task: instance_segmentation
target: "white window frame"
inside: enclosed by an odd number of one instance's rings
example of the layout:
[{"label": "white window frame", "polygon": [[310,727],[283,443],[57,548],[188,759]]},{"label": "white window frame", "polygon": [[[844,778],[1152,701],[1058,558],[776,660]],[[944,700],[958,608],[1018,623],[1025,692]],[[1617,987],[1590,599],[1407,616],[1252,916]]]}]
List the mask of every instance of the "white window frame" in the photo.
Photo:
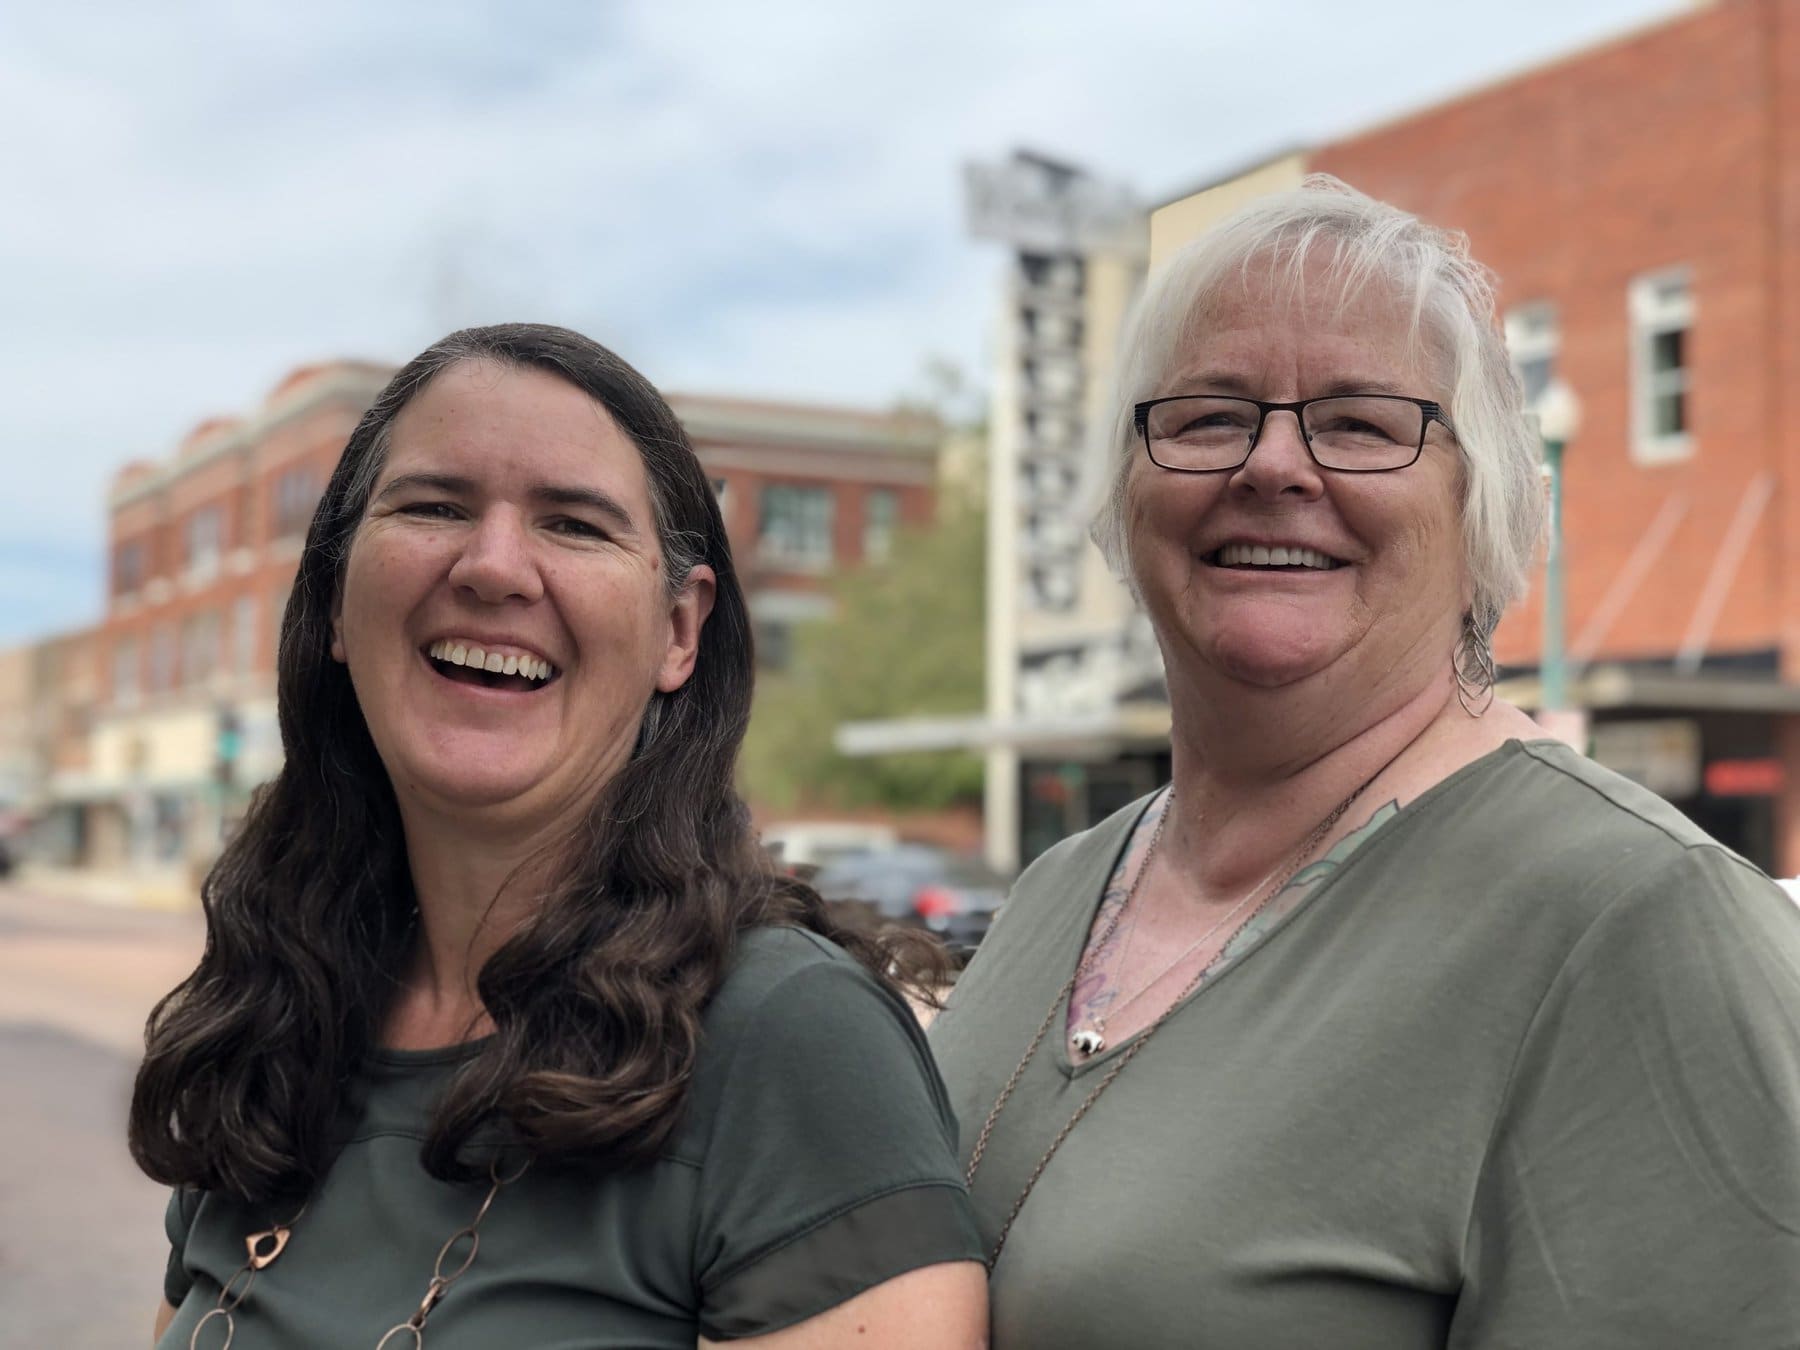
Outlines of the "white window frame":
[{"label": "white window frame", "polygon": [[321,492],[314,469],[309,464],[288,467],[276,478],[273,490],[273,516],[271,538],[283,540],[304,537],[309,529]]},{"label": "white window frame", "polygon": [[209,684],[220,667],[219,616],[218,610],[208,609],[189,614],[182,622],[180,633],[179,671],[177,677],[177,687],[188,688],[203,687]]},{"label": "white window frame", "polygon": [[138,705],[142,690],[141,656],[138,643],[133,637],[119,639],[113,649],[113,703],[120,708],[132,708]]},{"label": "white window frame", "polygon": [[164,621],[153,629],[150,636],[150,649],[149,692],[154,695],[167,694],[179,686],[181,670],[181,641],[176,625],[170,621]]},{"label": "white window frame", "polygon": [[1556,305],[1549,301],[1533,301],[1513,308],[1506,313],[1504,321],[1505,338],[1510,360],[1525,396],[1527,410],[1531,411],[1541,390],[1533,391],[1525,380],[1525,368],[1542,362],[1548,365],[1548,380],[1555,380],[1560,352],[1560,320]]},{"label": "white window frame", "polygon": [[189,515],[184,528],[187,574],[190,581],[197,583],[211,580],[218,573],[223,552],[225,523],[223,508],[216,504],[199,507]]},{"label": "white window frame", "polygon": [[233,606],[233,671],[240,677],[248,676],[254,668],[257,643],[258,602],[256,595],[244,594],[236,599]]},{"label": "white window frame", "polygon": [[896,489],[878,487],[868,489],[865,495],[862,546],[862,556],[864,562],[884,562],[891,556],[900,521],[900,494]]},{"label": "white window frame", "polygon": [[[1696,311],[1691,271],[1683,266],[1643,275],[1631,281],[1629,292],[1631,363],[1631,452],[1635,463],[1658,464],[1687,459],[1693,455],[1692,414],[1692,336]],[[1653,430],[1655,399],[1675,391],[1684,395],[1684,429],[1676,434],[1658,434]],[[1652,355],[1656,337],[1674,331],[1683,331],[1683,365],[1675,372],[1652,372]]]},{"label": "white window frame", "polygon": [[[823,570],[834,562],[835,494],[828,485],[797,483],[769,483],[762,486],[758,528],[758,554],[763,560],[804,570]],[[798,509],[805,504],[822,505],[822,510],[796,509],[780,520],[774,518],[770,508],[778,496],[785,497]]]}]

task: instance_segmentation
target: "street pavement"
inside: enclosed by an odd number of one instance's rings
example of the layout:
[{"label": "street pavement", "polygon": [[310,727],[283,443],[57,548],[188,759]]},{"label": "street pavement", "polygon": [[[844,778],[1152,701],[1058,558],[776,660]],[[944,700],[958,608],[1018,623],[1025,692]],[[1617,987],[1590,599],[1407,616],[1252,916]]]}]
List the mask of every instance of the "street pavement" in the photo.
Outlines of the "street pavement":
[{"label": "street pavement", "polygon": [[137,1172],[125,1148],[125,1115],[145,1017],[153,1003],[192,967],[200,952],[201,927],[197,916],[112,909],[0,885],[0,1158],[0,1344],[6,1350],[106,1350],[148,1346],[167,1250],[161,1221],[166,1192]]}]

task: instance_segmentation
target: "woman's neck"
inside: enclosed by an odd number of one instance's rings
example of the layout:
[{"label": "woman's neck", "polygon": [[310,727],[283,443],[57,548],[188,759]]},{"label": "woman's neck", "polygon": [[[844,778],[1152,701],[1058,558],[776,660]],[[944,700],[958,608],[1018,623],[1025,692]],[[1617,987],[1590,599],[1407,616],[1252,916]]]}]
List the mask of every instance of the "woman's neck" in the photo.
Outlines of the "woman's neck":
[{"label": "woman's neck", "polygon": [[1332,698],[1330,688],[1235,689],[1229,698],[1171,680],[1170,692],[1176,734],[1171,747],[1175,807],[1162,848],[1166,865],[1176,867],[1198,899],[1233,897],[1288,860],[1353,793],[1360,797],[1317,845],[1351,832],[1388,801],[1404,801],[1518,731],[1511,722],[1483,729],[1460,708],[1446,663],[1443,678],[1373,699]]},{"label": "woman's neck", "polygon": [[418,911],[417,938],[388,1019],[384,1042],[394,1048],[425,1048],[463,1040],[491,1029],[475,986],[485,961],[526,923],[540,906],[545,845],[552,841],[553,831],[493,833],[473,831],[465,823],[427,811],[402,809],[409,865]]}]

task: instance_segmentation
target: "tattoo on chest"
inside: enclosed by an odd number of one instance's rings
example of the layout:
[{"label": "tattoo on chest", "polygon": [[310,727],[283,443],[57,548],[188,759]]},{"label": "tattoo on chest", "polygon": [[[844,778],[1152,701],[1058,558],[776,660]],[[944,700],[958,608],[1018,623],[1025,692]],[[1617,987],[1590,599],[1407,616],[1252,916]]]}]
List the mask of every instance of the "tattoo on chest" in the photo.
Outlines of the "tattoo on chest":
[{"label": "tattoo on chest", "polygon": [[[1117,979],[1120,951],[1128,943],[1134,916],[1127,914],[1116,925],[1113,918],[1124,907],[1168,799],[1167,794],[1145,814],[1134,830],[1131,841],[1106,884],[1090,931],[1089,944],[1082,958],[1087,967],[1071,993],[1067,1025],[1071,1029],[1103,1017],[1125,993]],[[1399,800],[1389,800],[1332,847],[1326,855],[1302,869],[1230,938],[1207,977],[1207,981],[1252,948],[1258,940],[1290,913],[1367,840],[1400,811]],[[1093,936],[1111,930],[1110,935],[1099,947],[1092,946]]]}]

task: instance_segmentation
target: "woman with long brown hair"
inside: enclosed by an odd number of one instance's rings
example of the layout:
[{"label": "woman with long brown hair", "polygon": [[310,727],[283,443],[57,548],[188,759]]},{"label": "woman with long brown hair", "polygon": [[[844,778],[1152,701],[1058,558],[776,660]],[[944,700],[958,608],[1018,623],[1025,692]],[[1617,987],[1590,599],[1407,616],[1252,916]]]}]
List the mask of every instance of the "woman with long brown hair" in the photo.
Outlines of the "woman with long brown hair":
[{"label": "woman with long brown hair", "polygon": [[670,407],[635,370],[590,340],[558,328],[515,325],[454,333],[400,370],[352,435],[311,526],[281,634],[278,699],[286,760],[203,887],[209,938],[199,967],[153,1013],[131,1113],[131,1148],[146,1173],[177,1188],[166,1221],[172,1250],[157,1331],[161,1347],[378,1346],[682,1346],[732,1340],[778,1350],[834,1345],[974,1347],[985,1333],[985,1289],[942,1086],[894,979],[910,971],[908,952],[835,931],[816,896],[765,865],[731,781],[753,685],[748,616],[709,483]]}]

